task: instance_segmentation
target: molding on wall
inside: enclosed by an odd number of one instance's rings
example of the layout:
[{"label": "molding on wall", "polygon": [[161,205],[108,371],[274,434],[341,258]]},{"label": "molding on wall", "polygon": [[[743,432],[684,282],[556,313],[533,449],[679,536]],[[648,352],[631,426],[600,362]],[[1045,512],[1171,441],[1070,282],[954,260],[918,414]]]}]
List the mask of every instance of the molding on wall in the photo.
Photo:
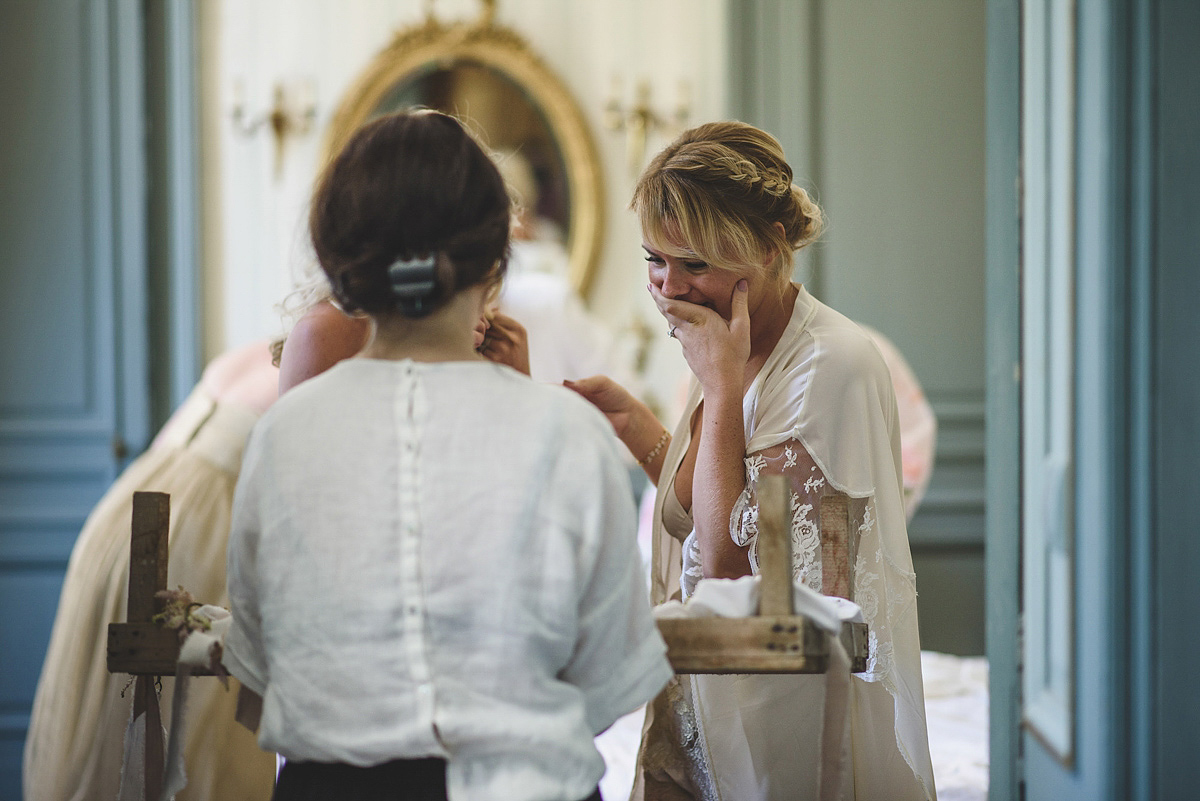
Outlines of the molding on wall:
[{"label": "molding on wall", "polygon": [[985,415],[983,398],[975,393],[931,393],[929,399],[938,422],[938,436],[934,472],[925,498],[909,526],[910,541],[914,550],[927,550],[931,548],[965,548],[982,551],[986,533],[985,522],[986,507],[985,476]]}]

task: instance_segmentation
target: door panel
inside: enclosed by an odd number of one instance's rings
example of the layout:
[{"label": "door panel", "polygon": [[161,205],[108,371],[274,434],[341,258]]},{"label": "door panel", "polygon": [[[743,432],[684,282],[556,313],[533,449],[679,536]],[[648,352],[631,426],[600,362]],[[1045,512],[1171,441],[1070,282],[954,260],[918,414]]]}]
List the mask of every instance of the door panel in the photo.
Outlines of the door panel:
[{"label": "door panel", "polygon": [[141,306],[145,278],[141,250],[145,227],[143,187],[139,6],[135,3],[76,0],[19,0],[0,4],[0,108],[6,109],[0,130],[0,348],[0,609],[0,747],[0,798],[19,798],[21,753],[33,695],[70,550],[89,512],[123,464],[122,450],[139,450],[149,429],[144,349],[147,329],[142,315],[129,312]]}]

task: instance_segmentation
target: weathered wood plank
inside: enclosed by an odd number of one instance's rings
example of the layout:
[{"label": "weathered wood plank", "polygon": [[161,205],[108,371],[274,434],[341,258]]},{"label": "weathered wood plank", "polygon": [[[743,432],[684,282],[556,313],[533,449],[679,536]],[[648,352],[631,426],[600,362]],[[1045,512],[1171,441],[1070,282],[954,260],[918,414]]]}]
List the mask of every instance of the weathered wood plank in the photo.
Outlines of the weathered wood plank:
[{"label": "weathered wood plank", "polygon": [[[829,646],[828,637],[807,618],[800,616],[759,617],[746,618],[717,618],[662,619],[657,622],[668,648],[667,656],[676,673],[824,673],[828,666]],[[850,657],[853,672],[864,672],[868,654],[867,626],[862,623],[845,623],[840,638]]]},{"label": "weathered wood plank", "polygon": [[107,665],[110,672],[128,673],[134,675],[174,675],[180,647],[179,639],[175,632],[163,629],[157,623],[149,622],[131,622],[127,623],[109,624],[107,648]]},{"label": "weathered wood plank", "polygon": [[[827,636],[806,617],[793,615],[791,516],[788,485],[785,476],[763,475],[758,481],[758,560],[761,579],[759,615],[746,618],[714,618],[663,619],[656,621],[668,648],[668,658],[677,673],[823,673],[828,669],[830,646]],[[849,499],[838,492],[824,496],[819,513],[823,562],[835,569],[822,576],[832,593],[852,600],[855,533],[850,526]],[[850,657],[852,672],[864,672],[868,656],[867,625],[860,623],[844,623],[840,639]]]},{"label": "weathered wood plank", "polygon": [[789,491],[786,478],[781,475],[762,475],[759,480],[757,490],[759,508],[758,525],[758,558],[761,581],[759,614],[763,616],[791,616],[793,612],[792,565],[792,549],[790,527]]},{"label": "weathered wood plank", "polygon": [[[162,676],[175,676],[180,647],[180,643],[176,633],[162,628],[155,622],[109,624],[107,646],[107,665],[109,672],[135,675]],[[193,667],[190,675],[213,675],[205,668]]]},{"label": "weathered wood plank", "polygon": [[135,683],[133,713],[135,719],[139,716],[145,715],[144,766],[144,797],[148,799],[160,798],[165,766],[165,756],[160,709],[153,680],[150,676],[138,676]]},{"label": "weathered wood plank", "polygon": [[828,666],[829,644],[825,635],[806,618],[793,616],[759,616],[748,618],[699,618],[658,620],[658,625],[668,645],[668,658],[677,673],[823,673]]},{"label": "weathered wood plank", "polygon": [[156,592],[166,589],[168,564],[169,495],[161,492],[134,492],[133,503],[127,618],[131,622],[148,622],[163,606],[163,602],[154,597]]},{"label": "weathered wood plank", "polygon": [[851,532],[848,496],[840,493],[829,493],[822,497],[820,504],[819,521],[822,567],[822,594],[853,600],[853,571],[856,555],[856,532]]},{"label": "weathered wood plank", "polygon": [[843,646],[850,658],[851,664],[851,673],[861,673],[866,671],[869,652],[868,627],[866,623],[856,623],[846,622],[843,626],[840,638]]}]

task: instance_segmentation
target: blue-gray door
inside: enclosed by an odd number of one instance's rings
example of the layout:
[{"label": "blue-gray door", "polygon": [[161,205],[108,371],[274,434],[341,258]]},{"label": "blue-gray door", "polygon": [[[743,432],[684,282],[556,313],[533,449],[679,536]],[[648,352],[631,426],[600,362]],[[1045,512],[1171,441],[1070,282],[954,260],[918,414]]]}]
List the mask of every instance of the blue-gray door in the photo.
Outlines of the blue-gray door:
[{"label": "blue-gray door", "polygon": [[151,428],[146,301],[146,206],[141,5],[133,1],[6,0],[0,4],[0,316],[0,620],[0,799],[19,800],[21,754],[33,695],[70,550],[88,513],[130,454],[143,448]]},{"label": "blue-gray door", "polygon": [[1200,317],[1195,310],[1200,293],[1200,107],[1195,100],[1200,78],[1200,4],[1176,0],[995,0],[989,6],[989,211],[988,600],[992,703],[991,799],[1039,801],[1140,801],[1195,798],[1200,784],[1200,701],[1195,691],[1194,666],[1200,658],[1195,499],[1200,492],[1196,455],[1200,450]]}]

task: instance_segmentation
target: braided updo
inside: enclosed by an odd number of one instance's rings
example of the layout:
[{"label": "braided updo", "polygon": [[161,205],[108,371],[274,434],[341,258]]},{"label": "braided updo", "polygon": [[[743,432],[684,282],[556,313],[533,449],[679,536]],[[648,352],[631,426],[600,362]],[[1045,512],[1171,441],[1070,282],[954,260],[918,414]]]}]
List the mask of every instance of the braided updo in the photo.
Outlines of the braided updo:
[{"label": "braided updo", "polygon": [[766,255],[777,254],[782,258],[772,260],[777,274],[769,277],[783,284],[790,280],[793,253],[817,239],[823,227],[822,211],[803,188],[793,183],[793,173],[776,138],[759,128],[737,121],[707,123],[686,131],[652,160],[639,179],[630,205],[638,214],[646,240],[658,250],[682,257],[700,258],[712,266],[744,274],[757,270]]}]

